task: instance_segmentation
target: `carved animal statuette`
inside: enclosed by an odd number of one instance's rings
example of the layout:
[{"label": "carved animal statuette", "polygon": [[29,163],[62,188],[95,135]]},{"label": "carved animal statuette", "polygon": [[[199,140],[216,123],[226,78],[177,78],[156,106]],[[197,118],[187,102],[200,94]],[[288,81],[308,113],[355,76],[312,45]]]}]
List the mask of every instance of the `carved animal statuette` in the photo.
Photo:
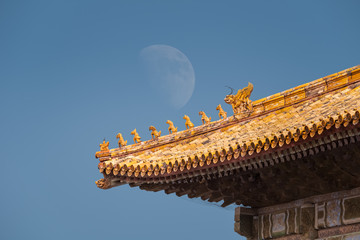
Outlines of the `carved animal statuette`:
[{"label": "carved animal statuette", "polygon": [[154,126],[150,126],[149,129],[149,130],[153,132],[151,132],[152,138],[153,139],[157,138],[161,136],[161,131],[157,131],[155,127]]},{"label": "carved animal statuette", "polygon": [[249,82],[247,87],[244,88],[239,90],[238,91],[236,95],[232,95],[233,91],[233,88],[231,93],[225,97],[224,101],[232,106],[235,115],[240,114],[248,113],[249,115],[253,110],[252,102],[249,98],[253,90],[253,85]]},{"label": "carved animal statuette", "polygon": [[217,110],[220,112],[218,114],[220,119],[222,119],[223,117],[223,119],[227,118],[227,112],[226,112],[222,109],[221,104],[219,104],[216,109]]},{"label": "carved animal statuette", "polygon": [[136,133],[136,129],[135,129],[130,133],[135,136],[134,137],[133,139],[135,143],[138,143],[142,141],[140,140],[141,138],[137,132]]},{"label": "carved animal statuette", "polygon": [[190,129],[194,127],[194,125],[190,120],[190,118],[186,115],[184,115],[183,119],[187,120],[186,121],[185,123],[186,129]]},{"label": "carved animal statuette", "polygon": [[109,142],[105,142],[105,138],[103,141],[104,142],[99,145],[100,147],[100,151],[108,151],[109,149]]},{"label": "carved animal statuette", "polygon": [[96,181],[95,182],[98,188],[105,189],[106,189],[110,188],[111,184],[111,182],[107,179],[100,179]]},{"label": "carved animal statuette", "polygon": [[168,129],[170,134],[173,133],[177,132],[177,127],[174,127],[174,125],[172,121],[168,120],[167,121],[166,123],[169,124],[169,128]]},{"label": "carved animal statuette", "polygon": [[118,143],[119,147],[126,146],[127,144],[127,139],[125,142],[124,140],[121,133],[119,133],[116,135],[116,139],[117,137],[119,139]]},{"label": "carved animal statuette", "polygon": [[207,124],[210,123],[211,119],[211,117],[207,117],[205,113],[202,111],[200,111],[199,114],[200,115],[203,117],[201,119],[203,124]]}]

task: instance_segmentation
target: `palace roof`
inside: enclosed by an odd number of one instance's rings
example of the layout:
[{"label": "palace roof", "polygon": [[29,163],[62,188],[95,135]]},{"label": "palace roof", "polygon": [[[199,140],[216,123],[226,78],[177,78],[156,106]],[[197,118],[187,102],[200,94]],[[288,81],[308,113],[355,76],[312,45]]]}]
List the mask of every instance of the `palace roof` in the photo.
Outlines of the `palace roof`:
[{"label": "palace roof", "polygon": [[[124,184],[128,184],[152,191],[164,190],[168,193],[175,192],[179,195],[187,194],[209,200],[226,200],[226,194],[221,194],[217,198],[203,190],[186,187],[196,183],[200,184],[233,175],[241,175],[245,172],[262,169],[310,155],[315,155],[325,147],[333,142],[337,143],[343,139],[350,141],[351,136],[358,137],[360,100],[360,66],[357,66],[253,102],[251,109],[234,115],[185,130],[176,132],[163,136],[156,136],[150,140],[109,150],[107,146],[103,145],[101,151],[97,152],[96,156],[100,161],[98,168],[105,178],[97,181],[98,187],[105,189]],[[230,199],[225,205],[236,201],[247,193],[242,193],[240,197]],[[265,204],[248,200],[247,204],[262,206]],[[207,185],[207,189],[212,188]]]}]

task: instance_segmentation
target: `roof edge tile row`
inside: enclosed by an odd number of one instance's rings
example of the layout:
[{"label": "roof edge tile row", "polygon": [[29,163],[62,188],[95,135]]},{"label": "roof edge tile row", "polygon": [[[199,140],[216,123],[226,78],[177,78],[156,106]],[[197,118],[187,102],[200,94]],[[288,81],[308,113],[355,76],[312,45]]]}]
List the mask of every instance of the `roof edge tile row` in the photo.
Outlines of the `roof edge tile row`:
[{"label": "roof edge tile row", "polygon": [[[164,161],[164,165],[154,164],[147,164],[129,165],[125,163],[113,165],[112,163],[100,162],[98,166],[100,172],[106,175],[111,176],[126,177],[128,182],[135,181],[135,179],[144,179],[145,183],[147,178],[163,178],[178,174],[185,174],[188,172],[195,171],[203,166],[212,165],[208,168],[216,167],[217,164],[233,160],[239,162],[243,161],[246,156],[250,156],[258,154],[263,151],[267,151],[271,149],[281,148],[285,145],[290,145],[297,142],[302,139],[304,140],[318,137],[327,132],[333,131],[340,128],[348,129],[353,128],[354,131],[358,131],[358,126],[360,119],[360,112],[354,108],[336,116],[330,116],[326,119],[322,119],[319,123],[314,123],[310,126],[305,125],[301,128],[296,128],[285,133],[281,133],[274,135],[270,138],[260,139],[242,144],[235,144],[226,148],[219,149],[213,152],[197,155],[184,159],[177,160],[174,164]],[[98,182],[97,185],[101,188],[107,188]]]},{"label": "roof edge tile row", "polygon": [[191,129],[186,130],[160,137],[155,140],[150,140],[127,146],[111,149],[107,151],[102,151],[96,152],[95,157],[99,159],[102,162],[109,160],[113,157],[118,157],[123,156],[137,152],[146,150],[189,138],[192,138],[202,134],[224,128],[241,122],[250,120],[263,115],[301,102],[348,86],[356,82],[360,81],[360,65],[339,72],[290,89],[253,102],[253,107],[254,111],[247,117],[237,118],[235,115],[222,120],[218,120],[205,125],[198,126]]}]

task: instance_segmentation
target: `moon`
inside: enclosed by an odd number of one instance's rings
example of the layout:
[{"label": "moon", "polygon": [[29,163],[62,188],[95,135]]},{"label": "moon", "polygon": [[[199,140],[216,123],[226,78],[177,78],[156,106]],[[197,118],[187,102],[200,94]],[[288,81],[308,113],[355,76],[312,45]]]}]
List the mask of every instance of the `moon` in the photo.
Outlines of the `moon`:
[{"label": "moon", "polygon": [[167,103],[173,107],[179,109],[186,105],[193,93],[195,86],[195,75],[193,67],[186,55],[176,48],[166,45],[151,45],[141,50],[140,57],[145,67],[146,77],[154,91],[158,96],[163,98],[165,103]]}]

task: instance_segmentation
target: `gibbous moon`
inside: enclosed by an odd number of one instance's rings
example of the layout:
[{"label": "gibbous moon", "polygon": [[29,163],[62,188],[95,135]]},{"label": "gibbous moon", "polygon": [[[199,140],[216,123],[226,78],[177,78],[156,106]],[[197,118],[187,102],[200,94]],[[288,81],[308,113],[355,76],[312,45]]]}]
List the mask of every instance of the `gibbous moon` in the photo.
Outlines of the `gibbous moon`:
[{"label": "gibbous moon", "polygon": [[151,45],[141,50],[140,56],[145,66],[146,72],[146,77],[154,91],[160,97],[164,98],[164,103],[168,103],[173,107],[178,108],[184,107],[190,99],[193,93],[195,85],[195,74],[191,63],[187,57],[179,50],[173,47],[166,45]]}]

